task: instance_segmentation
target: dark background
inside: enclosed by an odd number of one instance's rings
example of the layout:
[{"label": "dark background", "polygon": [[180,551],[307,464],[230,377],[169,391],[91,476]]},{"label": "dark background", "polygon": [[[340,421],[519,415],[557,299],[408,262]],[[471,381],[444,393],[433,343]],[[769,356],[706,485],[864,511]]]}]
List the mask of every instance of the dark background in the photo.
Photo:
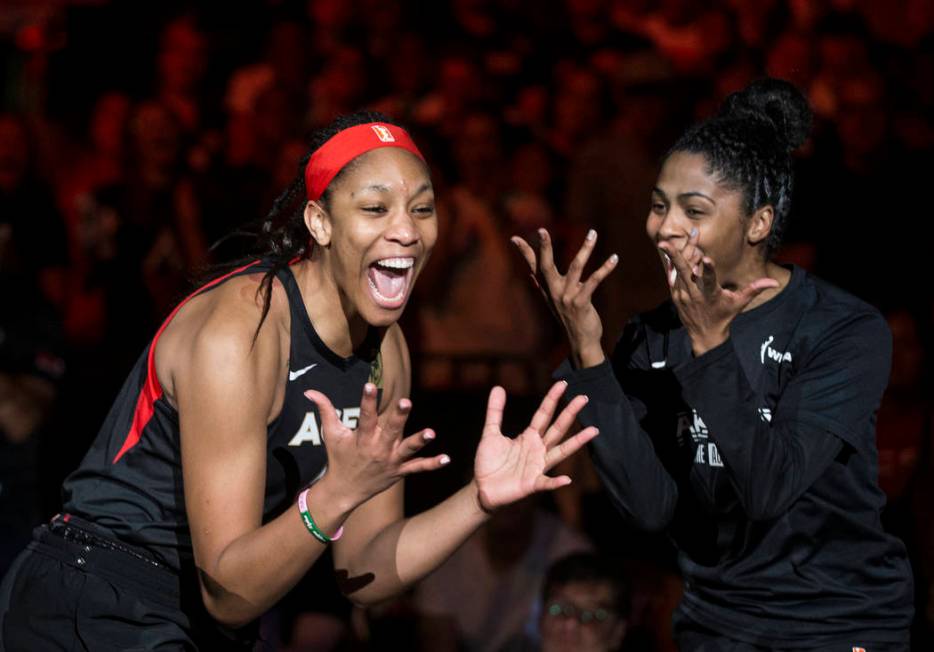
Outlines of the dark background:
[{"label": "dark background", "polygon": [[[339,114],[365,107],[385,111],[408,127],[430,162],[439,202],[441,239],[402,321],[414,359],[413,426],[432,425],[440,434],[436,447],[453,454],[453,468],[409,482],[407,507],[415,511],[439,501],[468,477],[486,390],[497,381],[511,390],[510,420],[518,428],[564,352],[562,339],[528,282],[507,237],[549,227],[566,261],[590,226],[599,231],[598,255],[619,252],[622,263],[598,294],[609,347],[630,314],[651,307],[666,296],[660,268],[642,229],[659,160],[686,125],[711,113],[727,94],[766,74],[791,80],[807,94],[816,115],[811,138],[796,155],[797,183],[787,244],[778,259],[799,264],[881,308],[896,337],[892,381],[879,417],[880,481],[890,498],[885,522],[909,544],[918,583],[918,650],[934,625],[932,581],[930,330],[934,307],[929,289],[934,208],[930,198],[934,150],[934,3],[924,0],[716,0],[525,0],[429,2],[376,0],[208,3],[7,0],[0,9],[0,513],[4,565],[22,544],[31,526],[57,512],[60,481],[80,460],[126,373],[163,318],[207,267],[238,251],[236,242],[207,250],[223,234],[262,216],[296,173],[307,135]],[[609,553],[671,573],[669,544],[629,532],[600,501],[585,459],[571,464],[589,483],[547,506]],[[321,608],[345,617],[344,604],[328,597]]]}]

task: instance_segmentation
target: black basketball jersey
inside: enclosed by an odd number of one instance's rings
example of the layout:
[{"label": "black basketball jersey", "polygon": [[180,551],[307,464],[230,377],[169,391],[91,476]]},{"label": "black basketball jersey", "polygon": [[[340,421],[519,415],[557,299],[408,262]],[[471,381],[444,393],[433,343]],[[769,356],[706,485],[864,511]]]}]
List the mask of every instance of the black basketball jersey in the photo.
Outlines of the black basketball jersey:
[{"label": "black basketball jersey", "polygon": [[[234,276],[263,273],[270,268],[264,261],[256,261],[204,285],[175,308],[136,363],[90,449],[78,469],[67,478],[63,486],[64,510],[107,530],[114,538],[149,550],[155,558],[177,569],[192,556],[192,543],[185,509],[181,462],[178,414],[164,396],[153,364],[160,335],[186,301],[212,289]],[[291,316],[289,369],[283,406],[280,414],[267,429],[267,461],[264,522],[271,520],[291,506],[298,491],[322,474],[328,461],[321,435],[321,422],[314,404],[303,393],[312,388],[325,394],[337,409],[344,424],[356,428],[363,386],[372,374],[378,379],[378,331],[372,328],[359,352],[345,359],[330,350],[318,336],[308,316],[297,282],[289,267],[276,273],[287,293]]]}]

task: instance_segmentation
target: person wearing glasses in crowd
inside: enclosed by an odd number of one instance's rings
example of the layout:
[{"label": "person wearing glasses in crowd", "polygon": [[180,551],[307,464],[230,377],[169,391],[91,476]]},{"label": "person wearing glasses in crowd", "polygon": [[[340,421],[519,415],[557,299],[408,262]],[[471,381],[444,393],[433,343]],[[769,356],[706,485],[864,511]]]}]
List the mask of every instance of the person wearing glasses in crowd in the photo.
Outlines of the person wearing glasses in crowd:
[{"label": "person wearing glasses in crowd", "polygon": [[580,652],[612,652],[619,650],[626,635],[631,599],[629,586],[612,563],[604,557],[591,553],[574,553],[555,562],[548,571],[543,588],[543,607],[539,622],[540,652],[563,652],[569,650]]}]

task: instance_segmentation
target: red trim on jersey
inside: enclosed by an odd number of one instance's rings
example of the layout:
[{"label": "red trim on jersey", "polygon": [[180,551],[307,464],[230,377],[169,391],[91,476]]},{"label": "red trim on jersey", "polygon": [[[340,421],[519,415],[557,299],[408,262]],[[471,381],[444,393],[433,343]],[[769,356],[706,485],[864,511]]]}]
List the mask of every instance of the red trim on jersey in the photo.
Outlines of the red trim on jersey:
[{"label": "red trim on jersey", "polygon": [[201,287],[181,301],[163,323],[155,335],[150,345],[147,360],[147,376],[146,381],[139,394],[132,421],[130,430],[121,448],[111,463],[116,464],[122,456],[139,442],[144,429],[148,424],[154,412],[154,404],[162,395],[163,391],[155,370],[154,363],[155,348],[158,340],[162,333],[178,312],[189,300],[229,278],[261,262],[256,260],[215,279]]}]

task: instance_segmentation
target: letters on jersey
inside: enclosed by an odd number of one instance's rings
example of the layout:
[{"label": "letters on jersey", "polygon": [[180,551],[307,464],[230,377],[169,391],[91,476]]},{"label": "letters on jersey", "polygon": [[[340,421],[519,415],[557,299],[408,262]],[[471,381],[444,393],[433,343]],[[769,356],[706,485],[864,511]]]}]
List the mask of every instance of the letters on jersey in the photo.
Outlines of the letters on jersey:
[{"label": "letters on jersey", "polygon": [[[300,427],[288,443],[288,446],[300,446],[308,442],[315,446],[322,446],[321,430],[320,421],[316,413],[312,411],[307,411]],[[360,414],[360,407],[350,407],[336,410],[344,426],[351,429],[356,429]]]}]

